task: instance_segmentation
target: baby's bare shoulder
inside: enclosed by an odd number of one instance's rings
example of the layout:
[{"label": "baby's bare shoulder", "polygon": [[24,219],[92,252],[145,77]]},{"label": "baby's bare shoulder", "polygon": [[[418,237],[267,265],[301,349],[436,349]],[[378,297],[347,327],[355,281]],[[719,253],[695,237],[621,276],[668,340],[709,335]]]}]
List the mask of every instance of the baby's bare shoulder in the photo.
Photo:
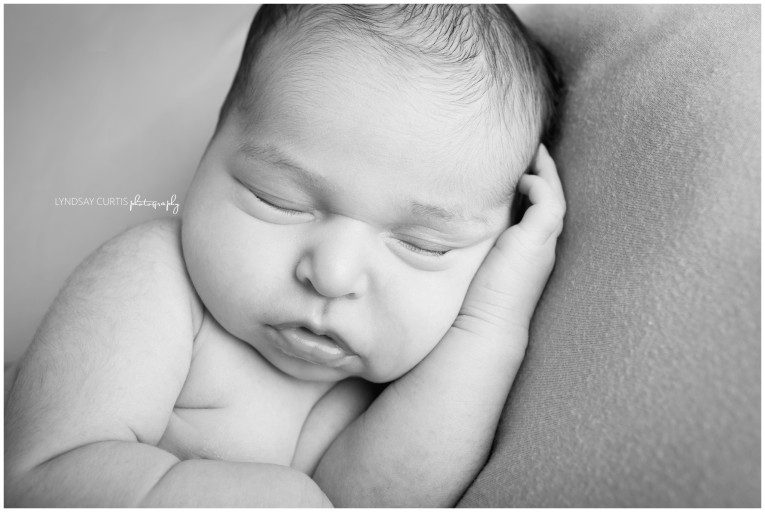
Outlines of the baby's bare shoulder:
[{"label": "baby's bare shoulder", "polygon": [[11,419],[5,435],[17,449],[6,453],[13,467],[20,470],[80,446],[105,441],[134,441],[156,444],[165,429],[168,417],[187,375],[192,355],[193,339],[201,317],[200,306],[185,270],[180,243],[180,222],[172,219],[153,221],[131,228],[105,243],[78,266],[65,284],[43,320],[29,349],[20,363],[17,377],[10,392],[6,413]]},{"label": "baby's bare shoulder", "polygon": [[78,285],[101,282],[101,288],[113,286],[114,296],[123,295],[126,299],[132,296],[141,301],[182,301],[189,305],[194,335],[198,332],[202,317],[202,305],[187,274],[181,246],[181,222],[179,218],[163,218],[146,222],[128,229],[106,242],[80,265],[67,283],[67,287],[75,283],[80,274],[86,274],[88,279]]},{"label": "baby's bare shoulder", "polygon": [[141,266],[150,272],[163,271],[176,277],[184,272],[184,268],[181,246],[181,225],[179,219],[163,218],[149,221],[127,229],[106,242],[85,260],[81,266],[94,265],[98,268],[107,268],[116,264],[132,266]]}]

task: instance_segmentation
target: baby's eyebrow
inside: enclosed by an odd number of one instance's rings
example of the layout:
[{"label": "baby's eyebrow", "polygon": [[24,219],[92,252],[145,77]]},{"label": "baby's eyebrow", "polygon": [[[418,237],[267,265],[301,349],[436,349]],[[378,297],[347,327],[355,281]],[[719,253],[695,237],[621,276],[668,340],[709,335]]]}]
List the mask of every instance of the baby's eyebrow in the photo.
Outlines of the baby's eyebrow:
[{"label": "baby's eyebrow", "polygon": [[303,182],[308,184],[313,188],[319,191],[327,192],[336,188],[323,176],[317,173],[311,172],[277,147],[271,144],[259,145],[246,142],[240,146],[240,150],[246,157],[267,162],[277,167],[290,170]]},{"label": "baby's eyebrow", "polygon": [[410,205],[410,210],[413,215],[418,216],[435,217],[446,222],[475,222],[487,225],[488,221],[485,216],[481,215],[468,216],[454,210],[435,205],[412,202]]}]

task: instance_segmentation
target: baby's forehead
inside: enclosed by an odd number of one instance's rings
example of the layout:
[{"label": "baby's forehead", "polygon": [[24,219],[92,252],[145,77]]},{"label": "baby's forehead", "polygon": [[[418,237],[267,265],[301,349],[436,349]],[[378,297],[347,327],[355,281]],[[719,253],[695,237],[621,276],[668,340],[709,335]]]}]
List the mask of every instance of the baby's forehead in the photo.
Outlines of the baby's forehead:
[{"label": "baby's forehead", "polygon": [[444,89],[450,79],[440,70],[426,70],[408,67],[395,60],[382,59],[376,49],[325,43],[321,52],[306,52],[295,48],[290,40],[273,43],[253,73],[253,109],[246,114],[254,119],[279,118],[285,123],[291,122],[301,134],[317,135],[345,128],[347,136],[365,141],[373,154],[380,153],[386,158],[399,158],[398,166],[416,168],[423,165],[419,158],[429,156],[434,165],[440,165],[439,180],[453,167],[459,168],[455,175],[461,177],[460,190],[469,185],[499,178],[503,197],[513,190],[514,176],[518,178],[519,143],[513,140],[496,107],[487,96],[481,101],[466,101]]}]

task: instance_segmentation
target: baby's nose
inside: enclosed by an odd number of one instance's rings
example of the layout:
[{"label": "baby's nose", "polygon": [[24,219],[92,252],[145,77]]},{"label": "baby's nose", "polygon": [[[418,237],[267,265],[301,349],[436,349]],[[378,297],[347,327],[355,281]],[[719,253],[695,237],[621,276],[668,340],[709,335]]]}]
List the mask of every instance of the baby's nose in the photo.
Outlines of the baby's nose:
[{"label": "baby's nose", "polygon": [[308,246],[299,260],[296,269],[296,277],[300,282],[309,286],[322,296],[329,298],[359,298],[365,294],[369,285],[369,259],[368,248],[371,242],[369,238],[371,234],[363,223],[346,219],[332,221],[332,225],[325,227],[315,241]]}]

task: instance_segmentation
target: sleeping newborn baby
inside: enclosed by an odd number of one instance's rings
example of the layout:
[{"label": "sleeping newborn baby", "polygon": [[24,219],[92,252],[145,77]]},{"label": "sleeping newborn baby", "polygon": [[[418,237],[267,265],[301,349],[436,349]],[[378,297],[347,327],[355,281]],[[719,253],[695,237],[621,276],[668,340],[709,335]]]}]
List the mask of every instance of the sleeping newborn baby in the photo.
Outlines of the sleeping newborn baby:
[{"label": "sleeping newborn baby", "polygon": [[[456,502],[485,462],[503,405],[525,351],[530,319],[553,265],[565,204],[555,165],[540,142],[552,119],[557,83],[546,58],[505,5],[375,6],[263,5],[252,24],[238,71],[187,196],[182,220],[166,219],[140,225],[107,242],[76,269],[49,310],[21,364],[6,407],[5,497],[8,506],[449,506]],[[522,197],[530,204],[520,220],[511,220],[511,208]]]}]

